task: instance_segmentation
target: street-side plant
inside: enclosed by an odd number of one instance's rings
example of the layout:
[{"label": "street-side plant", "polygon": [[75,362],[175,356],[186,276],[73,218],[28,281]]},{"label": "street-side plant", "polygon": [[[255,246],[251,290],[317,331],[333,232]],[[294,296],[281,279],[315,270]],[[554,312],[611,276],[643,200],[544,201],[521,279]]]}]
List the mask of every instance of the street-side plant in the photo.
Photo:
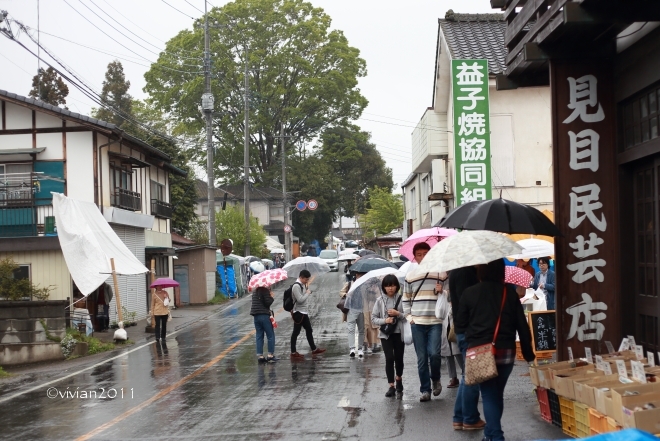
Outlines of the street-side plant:
[{"label": "street-side plant", "polygon": [[47,339],[54,342],[60,343],[62,339],[56,336],[54,336],[50,333],[48,328],[44,319],[38,319],[41,324],[44,330]]},{"label": "street-side plant", "polygon": [[12,375],[7,372],[5,371],[4,370],[0,365],[0,378],[4,378],[9,376]]},{"label": "street-side plant", "polygon": [[54,286],[50,285],[46,287],[41,287],[32,284],[29,279],[15,279],[15,273],[21,267],[10,257],[0,260],[0,299],[12,301],[23,300],[47,300]]},{"label": "street-side plant", "polygon": [[75,349],[76,345],[79,341],[71,334],[67,333],[67,334],[62,340],[60,344],[62,349],[62,353],[65,358],[69,358]]},{"label": "street-side plant", "polygon": [[227,301],[229,299],[219,291],[216,288],[215,295],[208,303],[208,304],[213,305],[218,305],[223,303]]},{"label": "street-side plant", "polygon": [[123,322],[124,320],[125,325],[130,324],[134,324],[136,321],[137,312],[133,312],[128,310],[125,306],[122,306]]}]

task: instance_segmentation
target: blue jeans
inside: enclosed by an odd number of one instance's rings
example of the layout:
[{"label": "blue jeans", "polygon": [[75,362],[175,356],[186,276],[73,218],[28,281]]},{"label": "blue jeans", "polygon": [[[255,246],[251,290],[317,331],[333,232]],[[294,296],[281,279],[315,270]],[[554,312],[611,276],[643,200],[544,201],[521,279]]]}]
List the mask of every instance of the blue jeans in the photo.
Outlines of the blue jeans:
[{"label": "blue jeans", "polygon": [[264,333],[266,334],[268,342],[268,354],[274,354],[275,346],[275,336],[271,321],[270,320],[270,315],[266,314],[258,314],[253,316],[256,333],[256,350],[257,356],[263,356]]},{"label": "blue jeans", "polygon": [[546,297],[547,309],[548,310],[554,310],[555,308],[555,294],[553,291],[552,293],[548,292]]},{"label": "blue jeans", "polygon": [[[454,408],[453,422],[468,424],[476,424],[480,419],[480,415],[478,410],[479,392],[479,385],[465,385],[464,369],[461,381],[459,386]],[[464,360],[466,360],[467,343],[465,339],[465,334],[456,334],[458,345]]]},{"label": "blue jeans", "polygon": [[509,364],[497,365],[498,375],[496,378],[484,382],[479,385],[483,400],[484,415],[486,420],[486,425],[484,429],[484,437],[494,441],[503,441],[505,440],[501,425],[501,419],[504,408],[503,393],[508,379],[513,369],[514,363]]},{"label": "blue jeans", "polygon": [[[420,380],[420,393],[432,392],[431,381],[440,381],[441,353],[440,355],[441,345],[441,341],[443,324],[429,325],[425,325],[411,324],[413,342],[417,356],[417,360],[418,372]],[[430,372],[429,369],[429,361],[430,363]]]}]

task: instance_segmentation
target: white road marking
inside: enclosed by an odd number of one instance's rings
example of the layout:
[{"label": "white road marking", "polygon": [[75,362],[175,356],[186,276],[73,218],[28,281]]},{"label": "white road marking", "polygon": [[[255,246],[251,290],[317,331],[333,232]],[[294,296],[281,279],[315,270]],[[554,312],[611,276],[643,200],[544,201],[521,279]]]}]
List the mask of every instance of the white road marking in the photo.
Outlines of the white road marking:
[{"label": "white road marking", "polygon": [[342,408],[347,407],[349,406],[350,402],[347,396],[344,396],[339,402],[337,406],[338,407]]},{"label": "white road marking", "polygon": [[[6,402],[16,397],[42,389],[47,386],[57,383],[86,371],[90,370],[114,360],[128,355],[131,353],[148,346],[152,345],[154,341],[150,342],[122,353],[118,355],[102,361],[93,365],[70,374],[30,388],[6,397],[0,398],[0,403]],[[221,313],[230,308],[236,305],[230,305],[225,308],[207,316],[208,317]],[[185,326],[166,335],[168,338],[188,327],[189,326]]]}]

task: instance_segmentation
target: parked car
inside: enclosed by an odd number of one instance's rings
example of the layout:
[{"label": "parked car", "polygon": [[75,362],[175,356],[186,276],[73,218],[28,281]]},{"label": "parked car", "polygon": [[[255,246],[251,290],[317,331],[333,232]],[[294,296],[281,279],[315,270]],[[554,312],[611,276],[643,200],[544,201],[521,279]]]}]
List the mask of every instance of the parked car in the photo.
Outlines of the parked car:
[{"label": "parked car", "polygon": [[320,252],[319,257],[325,261],[328,265],[332,271],[338,271],[339,266],[338,261],[338,250],[324,250]]}]

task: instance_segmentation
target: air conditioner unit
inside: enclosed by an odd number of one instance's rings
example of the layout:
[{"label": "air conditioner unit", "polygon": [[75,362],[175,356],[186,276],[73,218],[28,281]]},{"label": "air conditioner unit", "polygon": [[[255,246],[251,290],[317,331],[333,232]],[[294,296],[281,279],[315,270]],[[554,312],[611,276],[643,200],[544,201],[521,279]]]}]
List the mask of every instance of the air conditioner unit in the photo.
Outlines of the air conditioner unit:
[{"label": "air conditioner unit", "polygon": [[436,194],[441,193],[450,193],[450,186],[447,177],[447,161],[444,159],[434,159],[431,164],[432,166],[432,171],[433,179],[432,184],[433,186],[432,193]]}]

